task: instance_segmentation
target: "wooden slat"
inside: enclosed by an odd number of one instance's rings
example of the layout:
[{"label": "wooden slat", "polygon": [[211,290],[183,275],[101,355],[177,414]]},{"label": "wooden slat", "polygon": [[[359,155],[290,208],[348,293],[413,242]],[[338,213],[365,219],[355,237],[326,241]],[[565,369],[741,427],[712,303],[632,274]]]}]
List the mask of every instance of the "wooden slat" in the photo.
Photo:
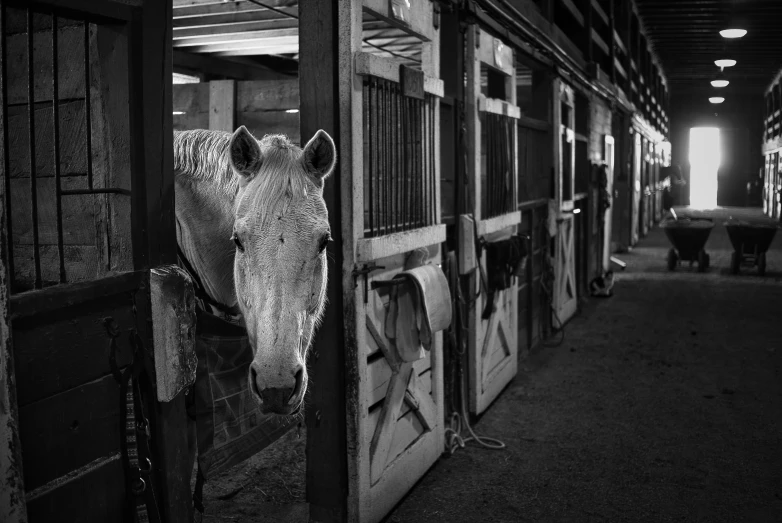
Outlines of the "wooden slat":
[{"label": "wooden slat", "polygon": [[521,111],[519,107],[502,100],[484,97],[486,96],[481,95],[478,100],[478,107],[479,111],[500,115],[507,116],[517,119],[521,117]]},{"label": "wooden slat", "polygon": [[394,233],[374,238],[359,239],[356,244],[356,262],[368,262],[384,258],[395,254],[407,252],[423,247],[439,244],[445,241],[446,235],[446,225],[440,224],[404,232]]},{"label": "wooden slat", "polygon": [[483,220],[478,220],[476,227],[478,236],[481,237],[494,233],[513,226],[521,224],[521,211],[515,211],[510,213],[505,214],[495,217]]},{"label": "wooden slat", "polygon": [[120,392],[119,385],[111,374],[91,382],[19,408],[20,431],[25,467],[25,487],[29,492],[75,469],[119,451],[121,438],[120,423]]},{"label": "wooden slat", "polygon": [[112,317],[124,335],[118,344],[117,362],[121,365],[129,364],[132,358],[127,338],[127,330],[136,326],[129,294],[117,294],[63,309],[54,315],[43,318],[33,317],[18,319],[13,322],[15,341],[16,368],[20,381],[17,387],[19,405],[23,407],[59,392],[84,384],[109,373],[109,340],[103,319]]},{"label": "wooden slat", "polygon": [[609,25],[610,21],[608,14],[605,12],[597,0],[591,0],[591,4],[592,8],[597,15],[601,18],[605,25]]},{"label": "wooden slat", "polygon": [[22,293],[11,297],[11,317],[14,319],[41,314],[47,314],[59,309],[64,309],[104,297],[132,292],[146,285],[147,271],[136,271],[108,277],[94,281],[61,285],[41,290]]},{"label": "wooden slat", "polygon": [[76,523],[88,523],[100,521],[124,521],[125,481],[121,460],[113,460],[74,480],[65,482],[61,486],[33,499],[28,502],[29,518],[31,522],[61,521],[67,513],[69,521]]},{"label": "wooden slat", "polygon": [[232,80],[216,80],[209,83],[209,129],[229,132],[233,132],[236,128],[235,121],[236,87],[236,82]]},{"label": "wooden slat", "polygon": [[591,37],[593,42],[607,55],[611,52],[608,45],[603,39],[597,31],[593,28],[591,31]]},{"label": "wooden slat", "polygon": [[431,2],[427,1],[410,2],[410,25],[405,25],[396,20],[391,13],[390,1],[385,0],[363,0],[363,8],[365,12],[370,13],[380,19],[426,42],[433,40],[436,34],[433,22],[433,7]]},{"label": "wooden slat", "polygon": [[566,8],[581,26],[585,26],[585,20],[584,16],[577,6],[574,4],[572,0],[561,0],[562,5]]},{"label": "wooden slat", "polygon": [[[399,67],[399,61],[395,59],[382,57],[375,54],[364,52],[356,53],[355,60],[355,66],[356,74],[374,76],[398,83],[400,82]],[[442,80],[424,75],[424,91],[439,97],[444,96],[444,89]]]}]

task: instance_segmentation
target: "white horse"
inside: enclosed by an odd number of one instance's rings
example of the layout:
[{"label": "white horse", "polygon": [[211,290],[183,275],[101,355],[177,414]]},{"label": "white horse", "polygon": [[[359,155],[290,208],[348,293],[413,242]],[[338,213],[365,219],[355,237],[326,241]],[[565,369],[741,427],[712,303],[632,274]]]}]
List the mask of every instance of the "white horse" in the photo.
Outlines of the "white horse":
[{"label": "white horse", "polygon": [[326,246],[331,239],[326,206],[322,196],[324,182],[335,167],[336,151],[332,138],[320,129],[302,150],[282,135],[269,135],[258,141],[242,125],[234,133],[200,130],[174,132],[174,141],[177,235],[180,250],[200,279],[209,301],[224,309],[234,309],[240,313],[255,355],[249,369],[249,385],[263,412],[285,415],[299,413],[307,386],[306,356],[314,330],[324,310],[327,273]]}]

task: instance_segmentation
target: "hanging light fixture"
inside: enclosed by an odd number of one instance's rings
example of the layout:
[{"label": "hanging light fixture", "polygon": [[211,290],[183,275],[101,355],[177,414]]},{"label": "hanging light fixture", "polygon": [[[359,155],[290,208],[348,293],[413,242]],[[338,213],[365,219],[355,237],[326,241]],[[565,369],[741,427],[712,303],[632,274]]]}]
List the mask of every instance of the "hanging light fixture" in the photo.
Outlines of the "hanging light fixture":
[{"label": "hanging light fixture", "polygon": [[719,73],[710,81],[711,85],[716,88],[721,88],[726,87],[730,83],[725,76],[722,68]]},{"label": "hanging light fixture", "polygon": [[723,103],[725,99],[722,97],[710,97],[709,99],[710,103],[714,104],[718,104]]},{"label": "hanging light fixture", "polygon": [[749,25],[749,15],[750,13],[746,7],[742,7],[734,3],[729,9],[729,13],[724,17],[723,21],[725,29],[718,31],[723,38],[730,39],[736,39],[744,37],[747,33],[746,29]]},{"label": "hanging light fixture", "polygon": [[721,68],[730,67],[731,67],[736,65],[736,60],[730,59],[718,59],[720,60],[715,60],[715,65]]},{"label": "hanging light fixture", "polygon": [[747,30],[738,28],[729,28],[731,29],[726,29],[719,31],[720,35],[724,38],[731,39],[735,39],[743,37],[747,34]]}]

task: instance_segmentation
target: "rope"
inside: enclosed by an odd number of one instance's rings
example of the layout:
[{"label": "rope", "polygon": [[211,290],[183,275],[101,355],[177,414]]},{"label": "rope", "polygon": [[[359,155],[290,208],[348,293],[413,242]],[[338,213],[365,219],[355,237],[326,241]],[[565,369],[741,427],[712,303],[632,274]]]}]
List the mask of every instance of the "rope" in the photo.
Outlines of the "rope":
[{"label": "rope", "polygon": [[446,424],[445,434],[446,450],[452,455],[458,448],[465,448],[468,443],[473,442],[484,448],[492,450],[500,450],[506,448],[505,444],[498,439],[476,434],[469,422],[469,417],[465,400],[468,394],[468,386],[466,377],[464,373],[463,361],[467,351],[465,345],[469,331],[469,323],[464,310],[466,306],[476,301],[480,292],[468,302],[464,299],[458,279],[458,256],[453,255],[449,265],[449,270],[454,274],[456,281],[455,287],[457,297],[456,301],[458,328],[462,336],[457,337],[453,346],[454,358],[457,369],[459,390],[457,405],[451,405],[452,412]]}]

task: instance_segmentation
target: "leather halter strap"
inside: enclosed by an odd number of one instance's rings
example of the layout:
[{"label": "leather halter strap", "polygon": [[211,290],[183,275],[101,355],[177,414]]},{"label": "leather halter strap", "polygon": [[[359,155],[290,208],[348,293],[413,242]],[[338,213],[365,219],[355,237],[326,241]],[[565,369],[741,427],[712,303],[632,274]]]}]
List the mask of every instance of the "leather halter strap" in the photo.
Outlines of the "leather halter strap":
[{"label": "leather halter strap", "polygon": [[193,281],[195,294],[197,298],[226,315],[235,317],[242,315],[238,305],[228,306],[213,299],[207,292],[198,274],[190,263],[179,245],[177,245],[178,257],[180,263],[190,275]]}]

